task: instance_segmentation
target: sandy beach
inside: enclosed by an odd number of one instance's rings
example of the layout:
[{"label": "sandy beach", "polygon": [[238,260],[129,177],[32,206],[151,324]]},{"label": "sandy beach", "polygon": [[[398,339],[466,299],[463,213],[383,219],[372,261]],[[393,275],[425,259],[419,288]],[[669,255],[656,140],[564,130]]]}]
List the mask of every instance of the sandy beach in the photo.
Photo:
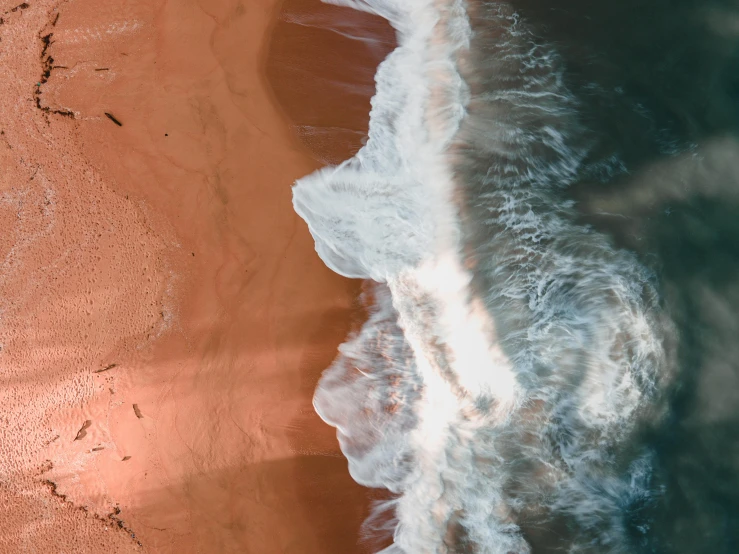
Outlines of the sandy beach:
[{"label": "sandy beach", "polygon": [[[0,62],[3,72],[0,117],[0,403],[0,496],[0,553],[333,553],[361,552],[358,530],[369,509],[368,493],[351,480],[331,429],[312,412],[311,400],[316,381],[357,318],[356,301],[359,284],[331,273],[316,256],[308,230],[291,208],[291,183],[321,165],[318,159],[337,159],[357,149],[366,130],[369,87],[358,96],[361,106],[330,120],[298,120],[314,108],[280,91],[279,69],[267,84],[268,33],[277,29],[276,59],[286,55],[291,32],[280,27],[280,2],[224,0],[0,1]],[[301,142],[289,124],[302,128],[345,128],[344,141]]]}]

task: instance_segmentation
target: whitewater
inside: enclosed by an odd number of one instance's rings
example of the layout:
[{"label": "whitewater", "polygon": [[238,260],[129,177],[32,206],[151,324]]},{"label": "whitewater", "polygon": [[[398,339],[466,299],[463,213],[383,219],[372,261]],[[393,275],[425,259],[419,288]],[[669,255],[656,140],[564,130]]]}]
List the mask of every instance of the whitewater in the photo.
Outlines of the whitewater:
[{"label": "whitewater", "polygon": [[341,348],[337,360],[325,371],[313,399],[317,414],[335,428],[353,479],[365,486],[389,489],[394,498],[377,506],[367,528],[389,515],[393,541],[384,554],[421,553],[634,552],[649,524],[634,517],[661,493],[653,481],[654,455],[642,435],[666,414],[664,394],[674,376],[673,324],[663,309],[655,275],[631,253],[618,248],[603,234],[577,220],[573,202],[564,193],[582,171],[612,175],[621,170],[617,159],[587,167],[590,141],[575,98],[565,85],[557,47],[539,39],[508,3],[443,0],[333,0],[338,4],[384,16],[397,31],[398,46],[378,68],[367,143],[354,158],[300,179],[293,190],[295,211],[307,222],[321,258],[335,273],[368,280],[363,297],[370,318]]}]

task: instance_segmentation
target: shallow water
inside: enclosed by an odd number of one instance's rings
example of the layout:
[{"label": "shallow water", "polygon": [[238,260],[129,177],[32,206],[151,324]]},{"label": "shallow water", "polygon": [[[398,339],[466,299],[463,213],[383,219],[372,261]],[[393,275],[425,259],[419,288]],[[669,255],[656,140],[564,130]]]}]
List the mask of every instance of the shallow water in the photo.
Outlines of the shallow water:
[{"label": "shallow water", "polygon": [[666,1],[605,3],[564,1],[347,1],[341,2],[386,17],[397,31],[398,47],[378,69],[367,144],[350,160],[302,179],[294,189],[294,207],[308,223],[323,261],[340,274],[372,280],[365,298],[374,308],[362,331],[348,341],[320,384],[314,402],[320,416],[336,428],[355,481],[394,492],[394,500],[377,508],[394,516],[392,552],[657,552],[736,552],[739,481],[736,475],[739,383],[736,349],[739,243],[736,210],[739,143],[736,136],[739,6],[729,2]]}]

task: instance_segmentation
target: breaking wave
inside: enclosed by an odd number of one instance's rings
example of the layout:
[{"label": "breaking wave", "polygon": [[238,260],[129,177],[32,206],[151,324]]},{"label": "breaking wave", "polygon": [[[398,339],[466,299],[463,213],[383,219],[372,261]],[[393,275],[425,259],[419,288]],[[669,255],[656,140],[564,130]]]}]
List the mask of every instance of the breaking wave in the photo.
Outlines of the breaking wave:
[{"label": "breaking wave", "polygon": [[334,0],[387,18],[397,31],[398,46],[378,68],[367,144],[352,159],[300,179],[294,189],[294,208],[310,227],[319,255],[332,270],[348,277],[367,279],[364,296],[370,315],[363,328],[340,347],[340,355],[322,377],[313,401],[318,414],[335,428],[353,478],[363,486],[387,488],[395,496],[376,509],[392,512],[393,544],[382,552],[392,554],[463,552],[490,554],[541,552],[634,553],[650,526],[645,514],[662,491],[654,480],[654,452],[642,437],[666,416],[665,395],[674,373],[673,324],[664,309],[654,272],[602,233],[580,222],[567,190],[582,174],[613,175],[623,170],[618,159],[592,160],[588,127],[582,121],[580,105],[566,85],[557,46],[539,38],[509,3],[448,0]]}]

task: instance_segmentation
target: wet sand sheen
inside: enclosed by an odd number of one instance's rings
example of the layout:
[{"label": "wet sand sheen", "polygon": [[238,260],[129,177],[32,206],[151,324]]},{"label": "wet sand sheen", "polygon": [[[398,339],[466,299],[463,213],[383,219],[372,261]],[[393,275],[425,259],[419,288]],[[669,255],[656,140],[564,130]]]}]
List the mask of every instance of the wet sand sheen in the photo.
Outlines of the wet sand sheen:
[{"label": "wet sand sheen", "polygon": [[[62,4],[41,0],[21,9],[0,0],[3,79],[0,146],[4,171],[0,185],[3,272],[0,281],[0,354],[4,421],[0,487],[7,502],[0,508],[0,552],[44,551],[77,552],[355,552],[360,523],[367,514],[366,492],[351,481],[331,430],[311,410],[314,384],[348,331],[359,285],[332,274],[316,257],[308,231],[291,209],[290,183],[317,167],[279,113],[264,79],[266,32],[276,24],[279,8],[276,2],[119,0],[102,6],[74,0]],[[344,126],[360,134],[362,124],[352,120]]]},{"label": "wet sand sheen", "polygon": [[318,0],[285,0],[271,34],[265,68],[268,80],[275,97],[303,143],[316,159],[323,163],[336,164],[354,155],[365,141],[369,122],[370,99],[375,89],[374,77],[377,65],[395,48],[395,32],[386,20],[358,10],[322,3]]}]

